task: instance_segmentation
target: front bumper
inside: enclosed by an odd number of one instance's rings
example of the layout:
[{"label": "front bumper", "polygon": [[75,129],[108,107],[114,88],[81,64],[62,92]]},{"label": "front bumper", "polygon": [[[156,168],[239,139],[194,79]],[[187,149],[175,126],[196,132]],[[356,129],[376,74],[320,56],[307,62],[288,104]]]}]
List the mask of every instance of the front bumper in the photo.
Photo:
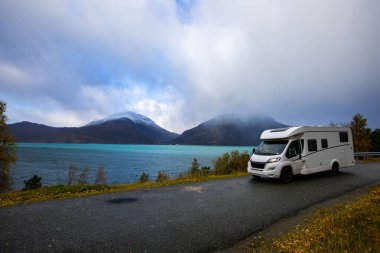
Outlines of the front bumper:
[{"label": "front bumper", "polygon": [[265,178],[279,178],[280,176],[278,172],[279,163],[267,163],[263,164],[262,168],[252,167],[251,162],[250,160],[248,163],[247,172],[252,175],[255,176],[257,176]]}]

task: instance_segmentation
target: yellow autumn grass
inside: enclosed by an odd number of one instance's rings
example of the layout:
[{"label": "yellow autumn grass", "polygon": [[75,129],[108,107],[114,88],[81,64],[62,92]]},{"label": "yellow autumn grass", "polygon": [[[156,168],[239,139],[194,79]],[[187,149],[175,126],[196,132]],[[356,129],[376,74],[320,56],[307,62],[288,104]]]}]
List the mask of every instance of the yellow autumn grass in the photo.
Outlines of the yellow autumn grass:
[{"label": "yellow autumn grass", "polygon": [[357,163],[376,163],[380,162],[380,157],[378,156],[374,156],[370,157],[366,157],[361,160],[357,159],[356,160]]},{"label": "yellow autumn grass", "polygon": [[294,229],[283,235],[270,241],[264,241],[261,237],[255,239],[247,250],[247,252],[289,252],[293,253],[314,252],[338,253],[343,252],[380,252],[380,186],[376,186],[370,190],[367,194],[359,197],[353,201],[330,208],[317,211],[312,217],[306,220]]}]

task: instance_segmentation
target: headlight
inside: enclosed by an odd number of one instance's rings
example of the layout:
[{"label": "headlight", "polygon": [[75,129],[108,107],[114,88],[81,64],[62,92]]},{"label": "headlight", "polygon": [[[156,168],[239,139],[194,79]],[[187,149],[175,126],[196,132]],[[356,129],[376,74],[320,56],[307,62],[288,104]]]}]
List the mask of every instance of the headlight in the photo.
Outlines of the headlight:
[{"label": "headlight", "polygon": [[271,163],[278,162],[280,161],[281,157],[276,157],[278,158],[272,158],[267,161],[267,163]]}]

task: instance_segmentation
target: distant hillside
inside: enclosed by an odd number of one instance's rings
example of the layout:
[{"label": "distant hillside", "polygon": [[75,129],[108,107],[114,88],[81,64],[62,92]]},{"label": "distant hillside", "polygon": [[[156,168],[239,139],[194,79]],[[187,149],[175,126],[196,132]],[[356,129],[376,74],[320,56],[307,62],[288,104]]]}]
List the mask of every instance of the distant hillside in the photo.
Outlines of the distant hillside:
[{"label": "distant hillside", "polygon": [[174,144],[197,145],[258,145],[260,141],[259,139],[261,132],[267,129],[286,127],[286,125],[277,122],[269,116],[260,116],[240,117],[231,114],[218,116],[195,127],[186,131],[180,135],[168,131],[162,128],[150,119],[142,115],[131,112],[125,112],[111,115],[103,119],[93,121],[87,125],[82,127],[52,127],[40,124],[26,122],[22,122],[9,125],[11,131],[18,142],[48,142],[71,143],[82,143],[147,144],[162,144],[169,143]]},{"label": "distant hillside", "polygon": [[[72,143],[96,143],[133,144],[157,144],[166,143],[178,136],[178,134],[170,132],[160,127],[147,117],[134,113],[132,119],[125,117],[118,118],[114,117],[106,118],[102,120],[92,122],[88,125],[81,127],[61,128],[51,127],[39,124],[27,122],[22,122],[9,125],[11,131],[18,142],[49,142]],[[127,112],[131,115],[133,113]],[[126,114],[122,116],[127,116]]]},{"label": "distant hillside", "polygon": [[230,114],[226,114],[214,118],[186,131],[172,141],[173,144],[202,145],[235,145],[239,146],[252,145],[258,145],[260,142],[260,136],[263,131],[267,129],[279,128],[286,127],[286,125],[275,121],[275,120],[267,116],[257,116],[241,117]]}]

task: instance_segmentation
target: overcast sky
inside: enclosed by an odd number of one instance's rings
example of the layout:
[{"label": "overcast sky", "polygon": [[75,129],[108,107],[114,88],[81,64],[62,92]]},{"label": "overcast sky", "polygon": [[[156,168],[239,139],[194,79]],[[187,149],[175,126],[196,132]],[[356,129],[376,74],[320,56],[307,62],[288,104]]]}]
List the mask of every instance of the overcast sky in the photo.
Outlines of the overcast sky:
[{"label": "overcast sky", "polygon": [[28,121],[54,126],[81,126],[114,113],[130,110],[148,116],[165,128],[179,133],[219,114],[232,113],[266,114],[283,123],[294,125],[322,125],[349,122],[354,114],[358,112],[367,117],[370,128],[380,128],[380,0],[317,0],[313,1],[295,0],[276,1],[272,0],[193,0],[119,0],[102,1],[60,0],[0,0],[0,99],[7,102],[9,122]]}]

